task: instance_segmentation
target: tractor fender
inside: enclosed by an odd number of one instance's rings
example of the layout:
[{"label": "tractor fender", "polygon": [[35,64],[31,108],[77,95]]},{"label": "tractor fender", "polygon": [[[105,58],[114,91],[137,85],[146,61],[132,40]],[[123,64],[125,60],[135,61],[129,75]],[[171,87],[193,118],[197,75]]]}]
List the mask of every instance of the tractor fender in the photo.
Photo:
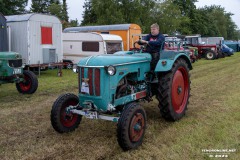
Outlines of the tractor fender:
[{"label": "tractor fender", "polygon": [[176,54],[174,57],[174,58],[167,57],[165,58],[160,58],[160,59],[157,64],[155,70],[155,72],[164,72],[169,71],[171,70],[173,65],[175,62],[176,61],[179,59],[183,59],[187,62],[188,66],[188,67],[191,71],[192,67],[192,66],[189,56],[188,56],[184,53],[178,53],[180,54]]}]

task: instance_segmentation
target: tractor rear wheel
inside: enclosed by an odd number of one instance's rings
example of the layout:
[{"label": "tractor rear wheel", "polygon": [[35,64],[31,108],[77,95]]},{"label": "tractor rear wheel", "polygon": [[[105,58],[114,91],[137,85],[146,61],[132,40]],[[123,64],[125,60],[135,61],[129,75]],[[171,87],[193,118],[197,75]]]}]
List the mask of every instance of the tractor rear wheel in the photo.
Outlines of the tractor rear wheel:
[{"label": "tractor rear wheel", "polygon": [[212,60],[216,59],[216,53],[215,52],[211,50],[207,50],[205,53],[205,58],[208,60]]},{"label": "tractor rear wheel", "polygon": [[59,96],[58,98],[54,103],[52,107],[51,114],[51,123],[53,127],[57,132],[62,133],[70,132],[75,130],[79,125],[81,121],[82,117],[83,116],[71,113],[68,113],[67,111],[67,107],[72,106],[76,106],[79,102],[79,100],[77,96],[73,94],[69,93]]},{"label": "tractor rear wheel", "polygon": [[26,70],[23,71],[24,79],[22,82],[16,83],[16,87],[19,93],[28,94],[32,94],[37,90],[38,86],[38,80],[36,76],[33,72]]},{"label": "tractor rear wheel", "polygon": [[185,114],[187,108],[189,96],[190,94],[190,86],[189,69],[187,64],[185,60],[181,59],[178,59],[174,64],[171,70],[172,71],[161,73],[159,75],[159,82],[157,98],[159,102],[159,106],[161,115],[167,120],[175,121],[181,119]]},{"label": "tractor rear wheel", "polygon": [[135,149],[142,144],[145,131],[146,127],[146,114],[144,108],[137,103],[133,102],[134,103],[130,103],[125,106],[120,118],[118,122],[117,129],[117,139],[119,144],[121,148],[125,151],[132,149]]}]

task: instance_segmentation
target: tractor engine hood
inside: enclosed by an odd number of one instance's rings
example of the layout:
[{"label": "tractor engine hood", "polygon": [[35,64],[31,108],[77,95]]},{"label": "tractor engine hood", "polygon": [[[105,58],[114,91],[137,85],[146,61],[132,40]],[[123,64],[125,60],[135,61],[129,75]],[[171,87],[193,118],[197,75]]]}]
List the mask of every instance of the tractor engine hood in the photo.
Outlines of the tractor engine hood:
[{"label": "tractor engine hood", "polygon": [[14,52],[13,52],[0,52],[0,59],[19,59],[23,57],[18,53]]},{"label": "tractor engine hood", "polygon": [[100,67],[112,65],[113,66],[125,65],[130,64],[144,62],[150,62],[151,60],[151,55],[147,53],[136,53],[129,51],[121,51],[113,54],[105,54],[94,56],[87,57],[83,59],[81,59],[78,65],[88,67],[86,66]]}]

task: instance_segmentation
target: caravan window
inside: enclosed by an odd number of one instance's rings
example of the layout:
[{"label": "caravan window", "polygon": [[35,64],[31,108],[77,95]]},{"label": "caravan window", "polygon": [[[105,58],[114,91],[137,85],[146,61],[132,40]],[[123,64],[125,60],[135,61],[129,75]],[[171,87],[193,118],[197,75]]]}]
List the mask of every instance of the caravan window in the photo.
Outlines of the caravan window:
[{"label": "caravan window", "polygon": [[99,50],[99,42],[82,42],[82,51],[87,51],[98,52]]},{"label": "caravan window", "polygon": [[118,42],[120,43],[113,43],[107,42],[106,45],[107,50],[107,54],[112,54],[118,51],[122,51],[122,43]]}]

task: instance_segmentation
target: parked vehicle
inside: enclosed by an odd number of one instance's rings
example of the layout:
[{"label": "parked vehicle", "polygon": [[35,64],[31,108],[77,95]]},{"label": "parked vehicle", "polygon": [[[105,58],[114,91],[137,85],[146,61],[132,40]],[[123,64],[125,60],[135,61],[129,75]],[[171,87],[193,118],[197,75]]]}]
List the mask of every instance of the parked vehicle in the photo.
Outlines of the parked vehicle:
[{"label": "parked vehicle", "polygon": [[240,43],[237,41],[225,40],[221,43],[224,44],[230,48],[232,48],[234,52],[239,52],[240,50]]},{"label": "parked vehicle", "polygon": [[196,35],[186,36],[178,35],[177,37],[184,39],[186,42],[187,40],[187,46],[197,47],[198,49],[198,58],[206,58],[208,60],[215,60],[213,59],[224,57],[224,55],[222,55],[222,54],[218,52],[216,44],[205,44],[205,42],[202,42],[201,35]]},{"label": "parked vehicle", "polygon": [[201,37],[202,42],[204,42],[206,44],[212,44],[213,45],[221,43],[224,39],[224,37]]},{"label": "parked vehicle", "polygon": [[221,49],[220,47],[221,52],[227,56],[229,56],[233,55],[234,51],[233,49],[229,47],[225,44],[221,44]]},{"label": "parked vehicle", "polygon": [[19,92],[25,94],[32,94],[37,90],[38,86],[38,80],[36,76],[33,72],[27,70],[23,70],[24,67],[22,62],[22,58],[20,54],[15,52],[0,52],[0,86],[1,84],[10,83],[16,83],[16,87],[18,91]]},{"label": "parked vehicle", "polygon": [[6,16],[9,32],[9,51],[20,53],[22,56],[23,63],[27,69],[34,69],[38,70],[39,68],[44,70],[48,68],[48,66],[62,66],[63,53],[62,50],[62,25],[60,20],[55,16],[45,14],[33,13],[28,14],[16,15]]},{"label": "parked vehicle", "polygon": [[186,45],[186,41],[184,41],[176,37],[167,36],[166,38],[165,36],[165,45],[164,50],[184,50],[189,51],[190,54],[189,55],[192,63],[195,63],[193,62],[197,61],[198,53],[198,48],[196,47],[194,47]]},{"label": "parked vehicle", "polygon": [[53,104],[51,112],[51,123],[53,127],[57,132],[62,133],[74,131],[79,125],[83,116],[92,119],[102,119],[117,122],[117,139],[119,144],[123,150],[135,149],[142,144],[147,124],[147,116],[145,111],[139,102],[151,101],[154,95],[159,102],[160,114],[167,120],[176,121],[182,118],[185,114],[187,108],[190,91],[190,83],[189,72],[192,68],[190,60],[189,53],[183,50],[161,50],[160,59],[155,69],[151,71],[150,69],[151,55],[148,53],[144,53],[136,48],[136,52],[132,51],[120,51],[110,55],[104,54],[97,56],[93,56],[81,59],[77,66],[78,76],[79,92],[78,96],[70,93],[60,95]]},{"label": "parked vehicle", "polygon": [[79,61],[81,59],[88,56],[93,56],[101,54],[112,54],[118,51],[122,51],[123,49],[123,44],[121,36],[108,34],[88,33],[84,33],[74,32],[72,33],[63,33],[63,61],[67,67],[68,68],[72,68],[73,64],[77,64]]},{"label": "parked vehicle", "polygon": [[1,84],[12,83],[16,83],[16,87],[19,92],[25,94],[31,94],[35,92],[37,90],[38,86],[38,80],[36,76],[33,72],[29,71],[23,71],[24,66],[22,61],[22,57],[19,53],[13,52],[8,52],[8,45],[7,32],[6,19],[0,12],[0,86]]},{"label": "parked vehicle", "polygon": [[136,24],[116,24],[114,25],[109,25],[91,26],[87,26],[75,27],[65,28],[63,32],[67,33],[68,32],[95,32],[101,34],[111,34],[118,35],[122,38],[123,42],[124,50],[128,50],[133,47],[134,42],[135,42],[140,38],[132,35],[139,34],[141,34],[141,30],[142,31],[140,26]]},{"label": "parked vehicle", "polygon": [[197,47],[187,46],[188,45],[184,46],[184,48],[189,50],[190,52],[190,58],[192,63],[196,62],[198,59],[198,48]]}]

